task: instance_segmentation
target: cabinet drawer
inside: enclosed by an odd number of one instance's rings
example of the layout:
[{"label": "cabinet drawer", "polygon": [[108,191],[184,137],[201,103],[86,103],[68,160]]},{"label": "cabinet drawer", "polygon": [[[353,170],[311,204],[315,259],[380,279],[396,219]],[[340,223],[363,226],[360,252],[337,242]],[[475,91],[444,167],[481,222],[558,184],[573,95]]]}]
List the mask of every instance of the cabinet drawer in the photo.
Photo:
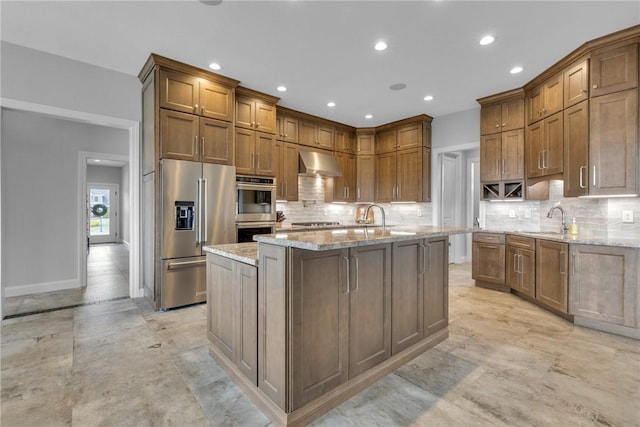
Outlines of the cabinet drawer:
[{"label": "cabinet drawer", "polygon": [[506,235],[506,242],[508,246],[511,246],[524,249],[535,250],[535,240],[536,239],[517,235]]},{"label": "cabinet drawer", "polygon": [[496,233],[474,232],[473,235],[473,241],[478,242],[488,243],[503,244],[505,243],[505,235],[501,233]]}]

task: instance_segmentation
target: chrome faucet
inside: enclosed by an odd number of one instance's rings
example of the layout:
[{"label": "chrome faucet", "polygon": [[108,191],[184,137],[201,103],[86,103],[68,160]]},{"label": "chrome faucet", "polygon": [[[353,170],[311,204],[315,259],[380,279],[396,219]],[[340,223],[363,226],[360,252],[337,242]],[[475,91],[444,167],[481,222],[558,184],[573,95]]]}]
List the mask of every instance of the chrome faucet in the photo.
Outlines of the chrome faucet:
[{"label": "chrome faucet", "polygon": [[384,209],[380,206],[376,204],[371,204],[367,206],[367,207],[363,217],[366,218],[368,218],[369,212],[372,207],[378,207],[381,212],[382,218],[382,222],[383,230],[385,227],[385,214]]},{"label": "chrome faucet", "polygon": [[565,235],[568,229],[568,228],[566,224],[566,218],[565,211],[559,206],[555,206],[551,208],[547,214],[547,218],[552,218],[553,214],[553,211],[556,209],[560,210],[560,211],[562,215],[562,219],[561,233]]}]

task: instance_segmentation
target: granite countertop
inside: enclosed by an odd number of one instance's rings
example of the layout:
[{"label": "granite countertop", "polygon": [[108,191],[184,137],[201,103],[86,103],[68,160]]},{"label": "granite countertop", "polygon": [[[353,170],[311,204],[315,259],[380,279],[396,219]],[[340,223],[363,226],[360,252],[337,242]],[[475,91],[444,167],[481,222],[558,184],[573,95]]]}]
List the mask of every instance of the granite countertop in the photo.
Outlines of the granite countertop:
[{"label": "granite countertop", "polygon": [[249,242],[247,243],[227,244],[211,246],[206,246],[203,248],[205,252],[220,255],[249,265],[258,266],[258,246],[257,242]]},{"label": "granite countertop", "polygon": [[472,232],[474,229],[467,227],[410,226],[390,226],[384,227],[378,226],[368,227],[346,227],[330,229],[287,232],[283,230],[274,234],[253,236],[259,242],[311,250],[324,250],[337,249],[383,243],[411,240]]},{"label": "granite countertop", "polygon": [[499,233],[520,235],[528,237],[564,242],[571,244],[579,244],[638,248],[640,248],[640,236],[634,233],[628,234],[621,232],[593,231],[583,231],[576,235],[573,235],[568,233],[564,234],[542,231],[519,231],[480,229],[477,228],[473,231],[484,232]]}]

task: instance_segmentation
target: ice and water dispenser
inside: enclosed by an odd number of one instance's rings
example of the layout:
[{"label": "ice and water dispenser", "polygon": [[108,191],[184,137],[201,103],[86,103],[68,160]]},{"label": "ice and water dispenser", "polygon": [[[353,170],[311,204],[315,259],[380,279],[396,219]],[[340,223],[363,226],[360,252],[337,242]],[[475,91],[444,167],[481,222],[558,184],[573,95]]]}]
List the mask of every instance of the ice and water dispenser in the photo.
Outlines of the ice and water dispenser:
[{"label": "ice and water dispenser", "polygon": [[175,230],[194,230],[194,209],[195,203],[192,201],[175,201]]}]

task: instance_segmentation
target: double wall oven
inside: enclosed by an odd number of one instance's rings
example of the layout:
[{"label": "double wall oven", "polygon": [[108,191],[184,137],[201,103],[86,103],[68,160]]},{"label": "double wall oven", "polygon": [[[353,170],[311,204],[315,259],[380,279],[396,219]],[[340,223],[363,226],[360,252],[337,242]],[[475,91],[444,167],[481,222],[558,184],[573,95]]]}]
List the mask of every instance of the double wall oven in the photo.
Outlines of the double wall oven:
[{"label": "double wall oven", "polygon": [[236,175],[236,205],[235,209],[236,213],[235,217],[236,225],[236,241],[239,243],[253,241],[253,236],[257,234],[270,234],[275,232],[276,212],[276,182],[275,178],[269,177],[263,177],[240,175]]}]

